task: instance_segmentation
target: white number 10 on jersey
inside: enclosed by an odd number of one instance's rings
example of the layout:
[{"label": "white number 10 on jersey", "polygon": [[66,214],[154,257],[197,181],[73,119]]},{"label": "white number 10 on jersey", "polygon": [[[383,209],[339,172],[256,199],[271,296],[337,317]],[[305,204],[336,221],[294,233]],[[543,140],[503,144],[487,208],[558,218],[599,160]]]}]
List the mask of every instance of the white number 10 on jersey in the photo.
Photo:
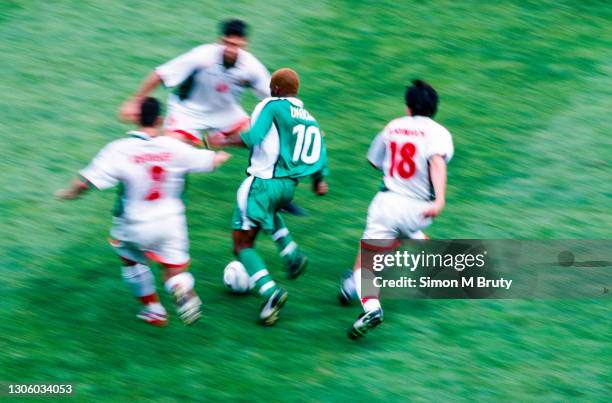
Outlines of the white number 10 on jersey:
[{"label": "white number 10 on jersey", "polygon": [[306,164],[312,164],[318,161],[321,153],[321,136],[318,126],[306,126],[302,124],[294,126],[293,130],[293,134],[298,136],[297,137],[293,154],[292,161],[296,163],[299,159]]}]

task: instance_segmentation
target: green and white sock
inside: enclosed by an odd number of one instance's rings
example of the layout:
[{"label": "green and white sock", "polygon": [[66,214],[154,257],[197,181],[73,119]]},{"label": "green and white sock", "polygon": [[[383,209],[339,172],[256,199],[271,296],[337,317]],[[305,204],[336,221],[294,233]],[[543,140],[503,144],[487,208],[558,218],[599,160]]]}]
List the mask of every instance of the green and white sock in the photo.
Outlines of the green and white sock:
[{"label": "green and white sock", "polygon": [[277,214],[274,222],[275,226],[272,238],[276,245],[282,259],[288,264],[292,262],[299,254],[299,247],[292,237],[282,218]]},{"label": "green and white sock", "polygon": [[261,258],[254,249],[248,248],[238,252],[238,258],[245,267],[249,275],[250,279],[251,289],[256,291],[261,295],[268,298],[278,287],[271,277],[265,266],[265,264]]}]

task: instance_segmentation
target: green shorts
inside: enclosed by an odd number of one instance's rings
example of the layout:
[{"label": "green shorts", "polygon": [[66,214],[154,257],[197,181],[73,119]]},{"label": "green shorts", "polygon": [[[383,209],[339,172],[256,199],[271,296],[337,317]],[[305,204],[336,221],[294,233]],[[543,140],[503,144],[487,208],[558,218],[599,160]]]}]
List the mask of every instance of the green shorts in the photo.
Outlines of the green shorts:
[{"label": "green shorts", "polygon": [[279,178],[265,179],[249,176],[240,186],[237,193],[237,205],[234,211],[232,222],[232,228],[236,230],[247,230],[258,227],[269,233],[274,232],[274,226],[275,216],[279,210],[291,202],[298,182],[294,179],[286,178]]}]

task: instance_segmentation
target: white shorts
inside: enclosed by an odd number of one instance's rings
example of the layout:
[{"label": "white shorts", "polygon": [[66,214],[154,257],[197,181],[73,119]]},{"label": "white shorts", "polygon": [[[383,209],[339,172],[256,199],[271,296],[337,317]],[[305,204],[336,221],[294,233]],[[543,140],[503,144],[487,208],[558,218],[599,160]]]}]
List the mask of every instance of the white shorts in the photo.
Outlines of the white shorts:
[{"label": "white shorts", "polygon": [[421,239],[425,237],[421,230],[431,224],[431,218],[424,218],[423,213],[427,208],[431,206],[431,202],[419,200],[390,191],[381,191],[374,198],[369,206],[366,226],[362,239],[378,240],[379,239],[398,239],[402,238]]},{"label": "white shorts", "polygon": [[188,251],[189,246],[186,219],[183,214],[169,216],[156,220],[137,223],[127,223],[122,218],[114,217],[111,232],[110,242],[118,255],[126,259],[145,264],[149,259],[166,266],[181,266],[189,263],[190,259]]},{"label": "white shorts", "polygon": [[249,117],[243,109],[238,105],[231,105],[217,112],[212,112],[206,113],[198,112],[186,106],[174,95],[170,95],[168,99],[167,112],[164,122],[164,128],[174,131],[178,131],[189,138],[190,136],[195,137],[192,141],[202,143],[204,133],[219,131],[229,133],[233,132],[246,125],[249,121]]}]

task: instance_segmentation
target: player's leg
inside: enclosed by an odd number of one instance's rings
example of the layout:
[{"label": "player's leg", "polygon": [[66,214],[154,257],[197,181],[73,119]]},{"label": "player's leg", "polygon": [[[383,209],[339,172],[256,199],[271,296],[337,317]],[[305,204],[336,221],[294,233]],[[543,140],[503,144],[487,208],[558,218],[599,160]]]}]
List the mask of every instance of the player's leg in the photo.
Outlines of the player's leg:
[{"label": "player's leg", "polygon": [[282,217],[279,213],[274,213],[274,228],[272,234],[272,238],[286,267],[288,279],[294,279],[301,275],[306,269],[308,261],[307,256],[302,252],[289,231]]},{"label": "player's leg", "polygon": [[[123,280],[128,286],[133,295],[140,301],[143,306],[142,310],[138,313],[137,317],[142,320],[150,324],[157,326],[165,326],[167,323],[167,312],[160,302],[155,287],[155,282],[154,277],[150,269],[146,264],[147,260],[143,253],[134,245],[126,241],[122,241],[118,239],[112,238],[110,242],[121,260],[122,264],[122,276]],[[123,228],[121,228],[120,220],[115,220],[111,234],[115,237],[122,238]]]},{"label": "player's leg", "polygon": [[[385,192],[379,192],[369,205],[366,225],[358,254],[356,258],[352,277],[356,293],[362,305],[363,311],[348,332],[348,336],[353,339],[362,337],[370,330],[382,323],[383,319],[383,312],[379,298],[379,289],[375,287],[362,287],[361,281],[362,277],[373,278],[373,273],[364,271],[373,269],[363,262],[372,262],[371,254],[394,249],[397,244],[397,232],[394,228],[390,211],[395,209],[389,209],[389,195]],[[364,289],[367,293],[363,294]]]},{"label": "player's leg", "polygon": [[234,248],[234,252],[237,257],[244,266],[249,276],[252,290],[266,299],[261,308],[259,319],[260,323],[267,326],[274,325],[278,319],[279,312],[286,302],[288,294],[285,290],[279,287],[272,278],[263,260],[259,255],[254,248],[255,239],[259,229],[254,228],[247,230],[234,230],[232,234]]},{"label": "player's leg", "polygon": [[230,105],[221,111],[210,113],[206,116],[206,126],[212,129],[209,130],[210,134],[214,134],[219,133],[226,136],[231,136],[248,130],[250,126],[250,119],[248,115],[240,105]]},{"label": "player's leg", "polygon": [[[337,297],[341,305],[348,305],[355,301],[360,301],[360,298],[356,289],[360,288],[361,274],[361,251],[359,248],[354,265],[352,270],[345,273],[341,279],[339,292]],[[409,239],[424,240],[428,240],[429,238],[421,229],[412,233],[408,237]]]},{"label": "player's leg", "polygon": [[154,237],[154,241],[148,242],[146,256],[162,266],[163,272],[165,289],[175,300],[177,312],[184,323],[190,325],[197,321],[201,316],[201,308],[202,302],[194,289],[195,283],[194,276],[188,270],[190,263],[190,258],[188,252],[188,240],[186,218],[182,215],[174,215],[150,224],[148,228],[143,228],[144,232],[161,234]]},{"label": "player's leg", "polygon": [[188,271],[189,263],[181,265],[162,264],[164,271],[164,286],[166,290],[175,300],[177,312],[185,324],[190,325],[196,322],[201,316],[201,311],[202,301],[194,290],[195,282],[194,276]]},{"label": "player's leg", "polygon": [[272,325],[277,321],[280,310],[285,303],[288,294],[274,282],[264,262],[254,248],[255,239],[260,228],[271,234],[274,227],[274,193],[269,185],[269,180],[263,180],[258,178],[248,177],[241,185],[237,193],[237,204],[232,221],[234,252],[249,274],[252,290],[266,299],[261,308],[259,318],[261,324]]},{"label": "player's leg", "polygon": [[163,126],[166,131],[172,136],[186,143],[200,148],[204,143],[202,132],[206,127],[201,121],[202,119],[195,117],[194,112],[190,111],[178,101],[176,95],[172,94],[168,96],[167,111]]}]

